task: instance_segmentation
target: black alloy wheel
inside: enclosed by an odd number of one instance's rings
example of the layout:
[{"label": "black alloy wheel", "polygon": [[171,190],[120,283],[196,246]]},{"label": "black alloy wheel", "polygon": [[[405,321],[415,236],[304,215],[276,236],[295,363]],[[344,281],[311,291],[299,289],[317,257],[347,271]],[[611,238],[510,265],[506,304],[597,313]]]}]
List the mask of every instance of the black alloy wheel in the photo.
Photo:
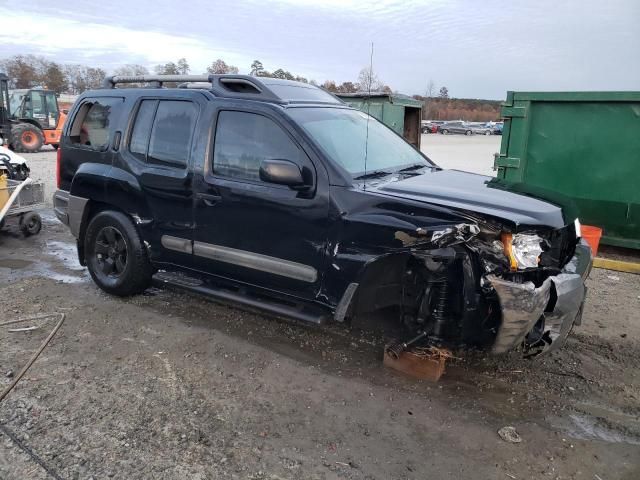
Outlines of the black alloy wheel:
[{"label": "black alloy wheel", "polygon": [[128,252],[126,242],[121,232],[113,226],[105,226],[97,234],[93,253],[96,257],[96,261],[98,268],[96,272],[99,276],[118,278],[125,272],[128,258]]}]

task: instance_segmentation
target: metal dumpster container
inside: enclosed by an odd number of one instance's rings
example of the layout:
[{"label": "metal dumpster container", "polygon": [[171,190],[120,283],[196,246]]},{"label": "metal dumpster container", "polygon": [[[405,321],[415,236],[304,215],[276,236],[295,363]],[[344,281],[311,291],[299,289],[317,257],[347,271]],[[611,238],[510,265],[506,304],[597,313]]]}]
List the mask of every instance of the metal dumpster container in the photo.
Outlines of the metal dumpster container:
[{"label": "metal dumpster container", "polygon": [[419,149],[421,137],[422,102],[402,94],[374,93],[336,94],[341,100],[351,106],[369,114],[383,123],[405,138],[412,145]]},{"label": "metal dumpster container", "polygon": [[522,183],[562,193],[575,201],[582,223],[604,228],[602,243],[640,249],[640,92],[509,92],[501,110],[505,121],[500,153],[494,161],[497,177],[511,182]]}]

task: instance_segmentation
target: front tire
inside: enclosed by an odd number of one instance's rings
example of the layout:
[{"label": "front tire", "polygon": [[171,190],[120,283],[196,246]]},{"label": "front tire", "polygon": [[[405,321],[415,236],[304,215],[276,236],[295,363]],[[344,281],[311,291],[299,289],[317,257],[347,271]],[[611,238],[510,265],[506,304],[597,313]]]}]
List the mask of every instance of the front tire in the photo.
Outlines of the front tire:
[{"label": "front tire", "polygon": [[42,131],[37,127],[28,123],[20,123],[12,128],[12,133],[13,139],[12,144],[15,151],[19,153],[33,153],[38,152],[44,143],[44,137]]},{"label": "front tire", "polygon": [[145,247],[135,226],[129,218],[124,213],[113,211],[104,211],[97,214],[90,222],[85,235],[85,257],[88,269],[95,283],[103,290],[108,293],[119,296],[128,296],[140,293],[150,286],[153,268],[149,260]]},{"label": "front tire", "polygon": [[442,130],[441,129],[441,133],[444,135],[448,135],[449,131],[446,129]]},{"label": "front tire", "polygon": [[468,136],[470,136],[472,133],[472,131],[468,130],[466,132],[465,130],[465,135]]}]

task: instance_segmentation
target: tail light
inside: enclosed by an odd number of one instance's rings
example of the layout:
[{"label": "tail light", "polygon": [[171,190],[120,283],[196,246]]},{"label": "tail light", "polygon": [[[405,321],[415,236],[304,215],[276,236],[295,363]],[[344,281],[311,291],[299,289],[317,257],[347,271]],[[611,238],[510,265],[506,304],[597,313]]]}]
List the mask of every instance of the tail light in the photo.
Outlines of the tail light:
[{"label": "tail light", "polygon": [[56,169],[56,184],[58,189],[62,188],[61,187],[61,158],[62,150],[59,146],[57,150]]}]

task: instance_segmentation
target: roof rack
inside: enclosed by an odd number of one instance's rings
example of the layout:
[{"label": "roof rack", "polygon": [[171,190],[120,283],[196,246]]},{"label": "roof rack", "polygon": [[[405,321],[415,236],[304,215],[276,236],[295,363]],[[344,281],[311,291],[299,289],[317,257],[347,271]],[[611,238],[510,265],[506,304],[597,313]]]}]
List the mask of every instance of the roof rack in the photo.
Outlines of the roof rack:
[{"label": "roof rack", "polygon": [[280,103],[286,103],[286,101],[278,96],[261,82],[254,77],[247,75],[236,75],[232,74],[216,75],[150,75],[128,76],[112,76],[106,77],[103,83],[103,88],[112,89],[118,85],[131,84],[148,84],[152,88],[162,88],[165,83],[177,83],[179,88],[204,89],[211,91],[217,96],[223,97],[246,98],[265,100]]},{"label": "roof rack", "polygon": [[[152,88],[161,88],[166,83],[177,84],[178,88],[191,89],[206,89],[218,97],[234,98],[258,100],[282,104],[295,103],[310,103],[339,104],[344,103],[331,94],[314,86],[293,81],[268,77],[256,77],[247,75],[231,74],[212,74],[210,75],[150,75],[128,76],[114,76],[106,77],[103,83],[103,88],[114,89],[118,85],[126,86],[126,84],[147,84]],[[300,95],[303,89],[319,90],[317,95],[307,93]]]}]

